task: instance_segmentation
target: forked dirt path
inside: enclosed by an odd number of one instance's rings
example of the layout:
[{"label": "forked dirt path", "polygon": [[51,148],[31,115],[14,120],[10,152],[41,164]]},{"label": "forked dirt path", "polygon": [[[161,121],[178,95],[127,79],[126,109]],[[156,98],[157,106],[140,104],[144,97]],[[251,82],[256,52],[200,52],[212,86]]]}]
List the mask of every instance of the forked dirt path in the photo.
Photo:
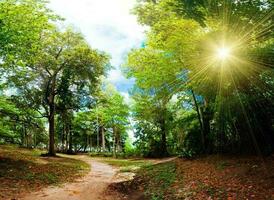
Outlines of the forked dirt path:
[{"label": "forked dirt path", "polygon": [[107,164],[103,163],[84,155],[79,155],[77,156],[73,156],[73,158],[85,161],[91,166],[91,170],[84,178],[77,180],[73,183],[69,183],[65,184],[60,187],[49,187],[41,191],[36,192],[31,194],[24,197],[23,200],[83,200],[109,200],[120,199],[117,195],[117,198],[114,193],[110,196],[106,195],[104,192],[109,184],[113,182],[114,177],[117,171],[117,169]]}]

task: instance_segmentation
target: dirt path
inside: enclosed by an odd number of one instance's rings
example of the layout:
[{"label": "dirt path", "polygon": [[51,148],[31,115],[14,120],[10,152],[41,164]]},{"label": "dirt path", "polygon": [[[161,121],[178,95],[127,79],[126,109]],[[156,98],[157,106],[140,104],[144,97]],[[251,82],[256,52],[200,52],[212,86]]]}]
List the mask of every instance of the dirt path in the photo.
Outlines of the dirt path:
[{"label": "dirt path", "polygon": [[38,192],[28,195],[23,198],[25,200],[79,200],[77,199],[86,200],[108,200],[119,199],[119,197],[113,196],[107,196],[104,192],[109,184],[112,183],[115,174],[116,174],[117,170],[111,166],[103,163],[84,155],[77,156],[73,156],[73,158],[85,161],[86,162],[91,165],[91,170],[88,175],[83,178],[78,180],[74,183],[69,183],[65,184],[61,187],[50,187]]}]

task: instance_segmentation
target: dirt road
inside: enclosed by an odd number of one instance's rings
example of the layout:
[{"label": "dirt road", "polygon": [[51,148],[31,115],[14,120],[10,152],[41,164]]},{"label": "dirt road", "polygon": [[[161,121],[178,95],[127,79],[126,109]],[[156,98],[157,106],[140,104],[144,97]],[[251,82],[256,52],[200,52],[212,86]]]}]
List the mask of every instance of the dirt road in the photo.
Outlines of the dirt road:
[{"label": "dirt road", "polygon": [[85,200],[113,200],[120,199],[117,195],[117,197],[113,194],[110,196],[106,195],[104,192],[109,184],[112,183],[117,170],[111,166],[103,163],[84,155],[77,156],[73,156],[73,158],[85,161],[91,166],[91,170],[88,175],[81,179],[77,180],[73,183],[69,183],[65,184],[60,187],[50,187],[38,192],[26,196],[22,199],[24,200],[80,200],[78,199]]}]

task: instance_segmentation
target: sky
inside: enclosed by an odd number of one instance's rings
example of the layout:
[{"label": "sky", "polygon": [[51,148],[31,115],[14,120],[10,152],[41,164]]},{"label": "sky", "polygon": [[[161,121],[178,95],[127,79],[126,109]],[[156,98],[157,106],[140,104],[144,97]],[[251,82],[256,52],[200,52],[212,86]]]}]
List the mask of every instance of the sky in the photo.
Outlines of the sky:
[{"label": "sky", "polygon": [[62,17],[66,19],[65,23],[74,27],[84,35],[91,47],[104,51],[111,56],[111,63],[114,68],[109,73],[107,78],[112,84],[116,86],[117,90],[124,96],[126,101],[129,100],[128,89],[130,89],[134,82],[133,78],[130,80],[125,78],[122,73],[120,67],[124,62],[127,54],[133,47],[140,47],[142,42],[144,39],[144,28],[137,23],[137,18],[130,13],[136,2],[136,0],[50,0],[49,8]]}]

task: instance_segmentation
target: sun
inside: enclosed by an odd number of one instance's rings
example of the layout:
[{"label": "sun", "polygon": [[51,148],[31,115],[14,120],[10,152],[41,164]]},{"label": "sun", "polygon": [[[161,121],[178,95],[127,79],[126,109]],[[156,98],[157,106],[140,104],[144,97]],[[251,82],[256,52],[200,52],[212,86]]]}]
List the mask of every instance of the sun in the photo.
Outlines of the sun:
[{"label": "sun", "polygon": [[221,47],[217,49],[217,57],[222,60],[223,60],[227,59],[230,55],[231,52],[229,48],[227,47]]}]

